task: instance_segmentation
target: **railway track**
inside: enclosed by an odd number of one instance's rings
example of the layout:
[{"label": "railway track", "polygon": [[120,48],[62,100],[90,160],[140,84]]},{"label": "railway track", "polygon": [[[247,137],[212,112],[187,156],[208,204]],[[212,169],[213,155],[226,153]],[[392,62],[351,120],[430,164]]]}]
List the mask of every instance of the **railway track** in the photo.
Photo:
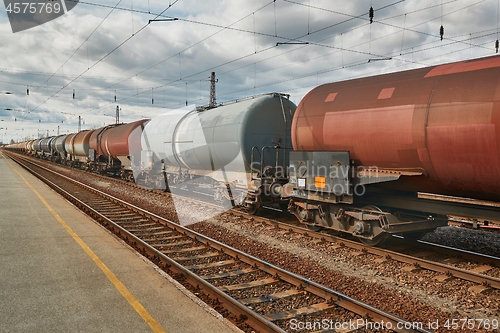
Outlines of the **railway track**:
[{"label": "railway track", "polygon": [[[326,233],[312,231],[303,227],[266,218],[253,216],[237,211],[232,211],[227,214],[234,214],[254,223],[261,223],[284,233],[295,234],[311,237],[315,243],[328,243],[330,248],[334,249],[338,248],[351,249],[355,255],[359,256],[371,254],[375,256],[374,261],[378,263],[393,261],[405,264],[403,270],[417,272],[422,269],[438,273],[435,278],[442,282],[454,278],[476,283],[470,290],[477,293],[483,292],[490,288],[500,289],[500,258],[419,241],[400,239],[393,239],[389,248],[373,247],[364,245],[356,240],[351,240]],[[467,262],[469,269],[460,268],[461,263]]]},{"label": "railway track", "polygon": [[[295,219],[284,222],[263,216],[250,215],[239,209],[233,209],[223,214],[238,216],[252,224],[261,223],[288,233],[293,233],[310,237],[317,242],[330,243],[332,248],[339,248],[350,249],[357,255],[371,255],[375,256],[374,260],[378,263],[383,263],[389,261],[404,263],[403,270],[417,273],[422,270],[436,272],[435,279],[441,282],[456,278],[476,284],[470,288],[473,293],[487,292],[491,288],[500,290],[500,258],[429,243],[410,240],[393,239],[389,248],[367,246],[356,241],[333,235],[327,232],[316,232],[298,225]],[[175,200],[185,201],[187,205],[206,205],[208,211],[211,207],[220,208],[206,201],[196,201],[187,197],[180,197]],[[140,191],[162,193],[143,188],[132,183],[126,183]],[[200,196],[199,200],[207,199]],[[105,179],[110,179],[101,175]]]},{"label": "railway track", "polygon": [[[371,254],[375,256],[375,262],[380,263],[392,261],[404,264],[403,270],[410,272],[429,271],[437,273],[435,277],[436,281],[443,282],[455,278],[474,283],[470,291],[476,293],[486,292],[490,289],[500,289],[500,257],[493,255],[488,255],[430,243],[398,237],[394,237],[390,243],[389,248],[369,246],[361,243],[357,240],[352,240],[334,235],[328,232],[316,232],[298,225],[295,219],[289,219],[285,222],[263,216],[251,215],[240,209],[232,209],[223,214],[238,216],[244,219],[241,223],[247,222],[252,224],[261,223],[286,233],[293,233],[313,238],[315,243],[329,243],[331,248],[339,248],[350,249],[358,256]],[[190,197],[177,200],[191,201]],[[205,202],[207,206],[213,205]]]},{"label": "railway track", "polygon": [[196,292],[206,295],[214,303],[216,308],[222,308],[231,313],[229,317],[241,327],[247,327],[264,332],[283,332],[285,327],[289,327],[290,322],[313,322],[318,316],[336,318],[337,322],[355,322],[357,328],[369,330],[370,326],[383,327],[395,332],[427,332],[426,330],[391,314],[375,308],[333,290],[244,253],[149,212],[48,169],[32,164],[29,160],[9,155],[11,158],[42,180],[147,257]]}]

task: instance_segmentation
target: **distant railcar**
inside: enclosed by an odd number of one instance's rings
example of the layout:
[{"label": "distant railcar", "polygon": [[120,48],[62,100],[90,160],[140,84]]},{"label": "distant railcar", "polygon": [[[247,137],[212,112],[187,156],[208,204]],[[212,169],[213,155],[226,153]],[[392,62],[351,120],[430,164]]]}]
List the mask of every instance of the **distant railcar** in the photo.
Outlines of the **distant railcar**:
[{"label": "distant railcar", "polygon": [[140,166],[141,135],[145,125],[150,119],[145,119],[131,123],[114,125],[103,127],[95,130],[90,137],[89,142],[89,150],[90,166],[92,170],[117,174],[120,174],[122,178],[126,179],[133,180],[133,165],[134,161]]}]

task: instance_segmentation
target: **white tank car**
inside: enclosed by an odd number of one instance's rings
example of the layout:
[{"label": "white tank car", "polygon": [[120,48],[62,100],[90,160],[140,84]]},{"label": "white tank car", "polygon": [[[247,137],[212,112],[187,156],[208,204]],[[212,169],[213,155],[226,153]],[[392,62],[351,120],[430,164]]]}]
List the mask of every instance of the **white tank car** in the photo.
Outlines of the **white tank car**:
[{"label": "white tank car", "polygon": [[282,183],[281,178],[285,178],[284,169],[287,164],[287,149],[291,148],[290,128],[296,106],[287,95],[272,93],[243,100],[215,108],[197,109],[190,107],[168,112],[152,119],[145,127],[141,140],[141,174],[136,176],[146,177],[157,186],[170,186],[178,184],[193,185],[210,184],[214,189],[215,200],[228,201],[237,204],[246,203],[251,208],[257,208],[263,200],[279,201],[279,196],[271,196],[268,192],[273,183],[273,190],[279,190]]}]

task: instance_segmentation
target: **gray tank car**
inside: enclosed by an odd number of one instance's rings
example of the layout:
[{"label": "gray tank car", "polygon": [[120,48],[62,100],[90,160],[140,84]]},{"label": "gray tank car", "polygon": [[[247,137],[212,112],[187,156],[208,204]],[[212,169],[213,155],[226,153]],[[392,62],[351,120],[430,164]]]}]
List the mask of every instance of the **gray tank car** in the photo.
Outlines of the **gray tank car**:
[{"label": "gray tank car", "polygon": [[66,160],[67,156],[67,152],[65,148],[65,145],[66,139],[71,135],[69,134],[65,135],[61,135],[56,137],[53,142],[53,149],[55,150],[56,154],[56,161],[58,162],[62,162]]},{"label": "gray tank car", "polygon": [[253,213],[264,203],[287,204],[281,200],[281,188],[287,181],[286,166],[288,162],[288,151],[291,147],[291,124],[296,105],[290,101],[288,95],[274,93],[259,96],[214,108],[200,109],[184,109],[168,112],[152,119],[145,127],[141,140],[141,171],[136,177],[147,183],[164,188],[174,185],[178,187],[208,186],[214,189],[214,198],[227,204],[246,206]]}]

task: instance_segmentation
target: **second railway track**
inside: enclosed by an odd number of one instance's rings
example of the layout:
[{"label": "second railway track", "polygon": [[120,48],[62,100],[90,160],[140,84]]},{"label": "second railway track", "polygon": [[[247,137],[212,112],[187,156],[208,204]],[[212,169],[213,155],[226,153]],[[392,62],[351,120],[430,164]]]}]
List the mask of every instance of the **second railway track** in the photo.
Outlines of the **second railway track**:
[{"label": "second railway track", "polygon": [[273,331],[281,332],[288,326],[291,320],[312,321],[318,313],[336,318],[337,322],[355,322],[358,329],[370,331],[370,325],[387,328],[391,331],[404,332],[426,332],[426,330],[393,315],[346,296],[329,288],[270,264],[132,205],[44,168],[32,165],[27,160],[21,161],[16,157],[18,162],[113,232],[125,240],[140,252],[195,291],[206,295],[223,309],[231,313],[229,317],[241,327],[247,327],[264,332]]},{"label": "second railway track", "polygon": [[[500,262],[499,257],[500,251],[495,255],[486,255],[433,244],[414,241],[400,240],[394,240],[392,248],[388,248],[367,246],[357,241],[336,236],[329,233],[317,232],[298,226],[295,218],[290,222],[282,222],[269,218],[247,214],[243,211],[236,209],[223,213],[241,217],[250,224],[262,223],[287,232],[308,236],[317,241],[322,241],[334,244],[333,246],[348,249],[360,254],[372,254],[377,262],[395,261],[406,265],[402,268],[408,271],[426,270],[437,273],[436,280],[443,281],[456,278],[476,284],[470,288],[472,292],[482,292],[491,288],[500,290]],[[188,206],[195,204],[198,206],[205,205],[205,209],[209,210],[217,206],[207,202],[205,196],[200,196],[194,199],[176,195],[177,202],[184,202]],[[123,182],[138,191],[151,192],[151,190],[138,186],[133,183]],[[152,191],[159,194],[164,192]],[[462,265],[465,261],[467,265]]]}]

